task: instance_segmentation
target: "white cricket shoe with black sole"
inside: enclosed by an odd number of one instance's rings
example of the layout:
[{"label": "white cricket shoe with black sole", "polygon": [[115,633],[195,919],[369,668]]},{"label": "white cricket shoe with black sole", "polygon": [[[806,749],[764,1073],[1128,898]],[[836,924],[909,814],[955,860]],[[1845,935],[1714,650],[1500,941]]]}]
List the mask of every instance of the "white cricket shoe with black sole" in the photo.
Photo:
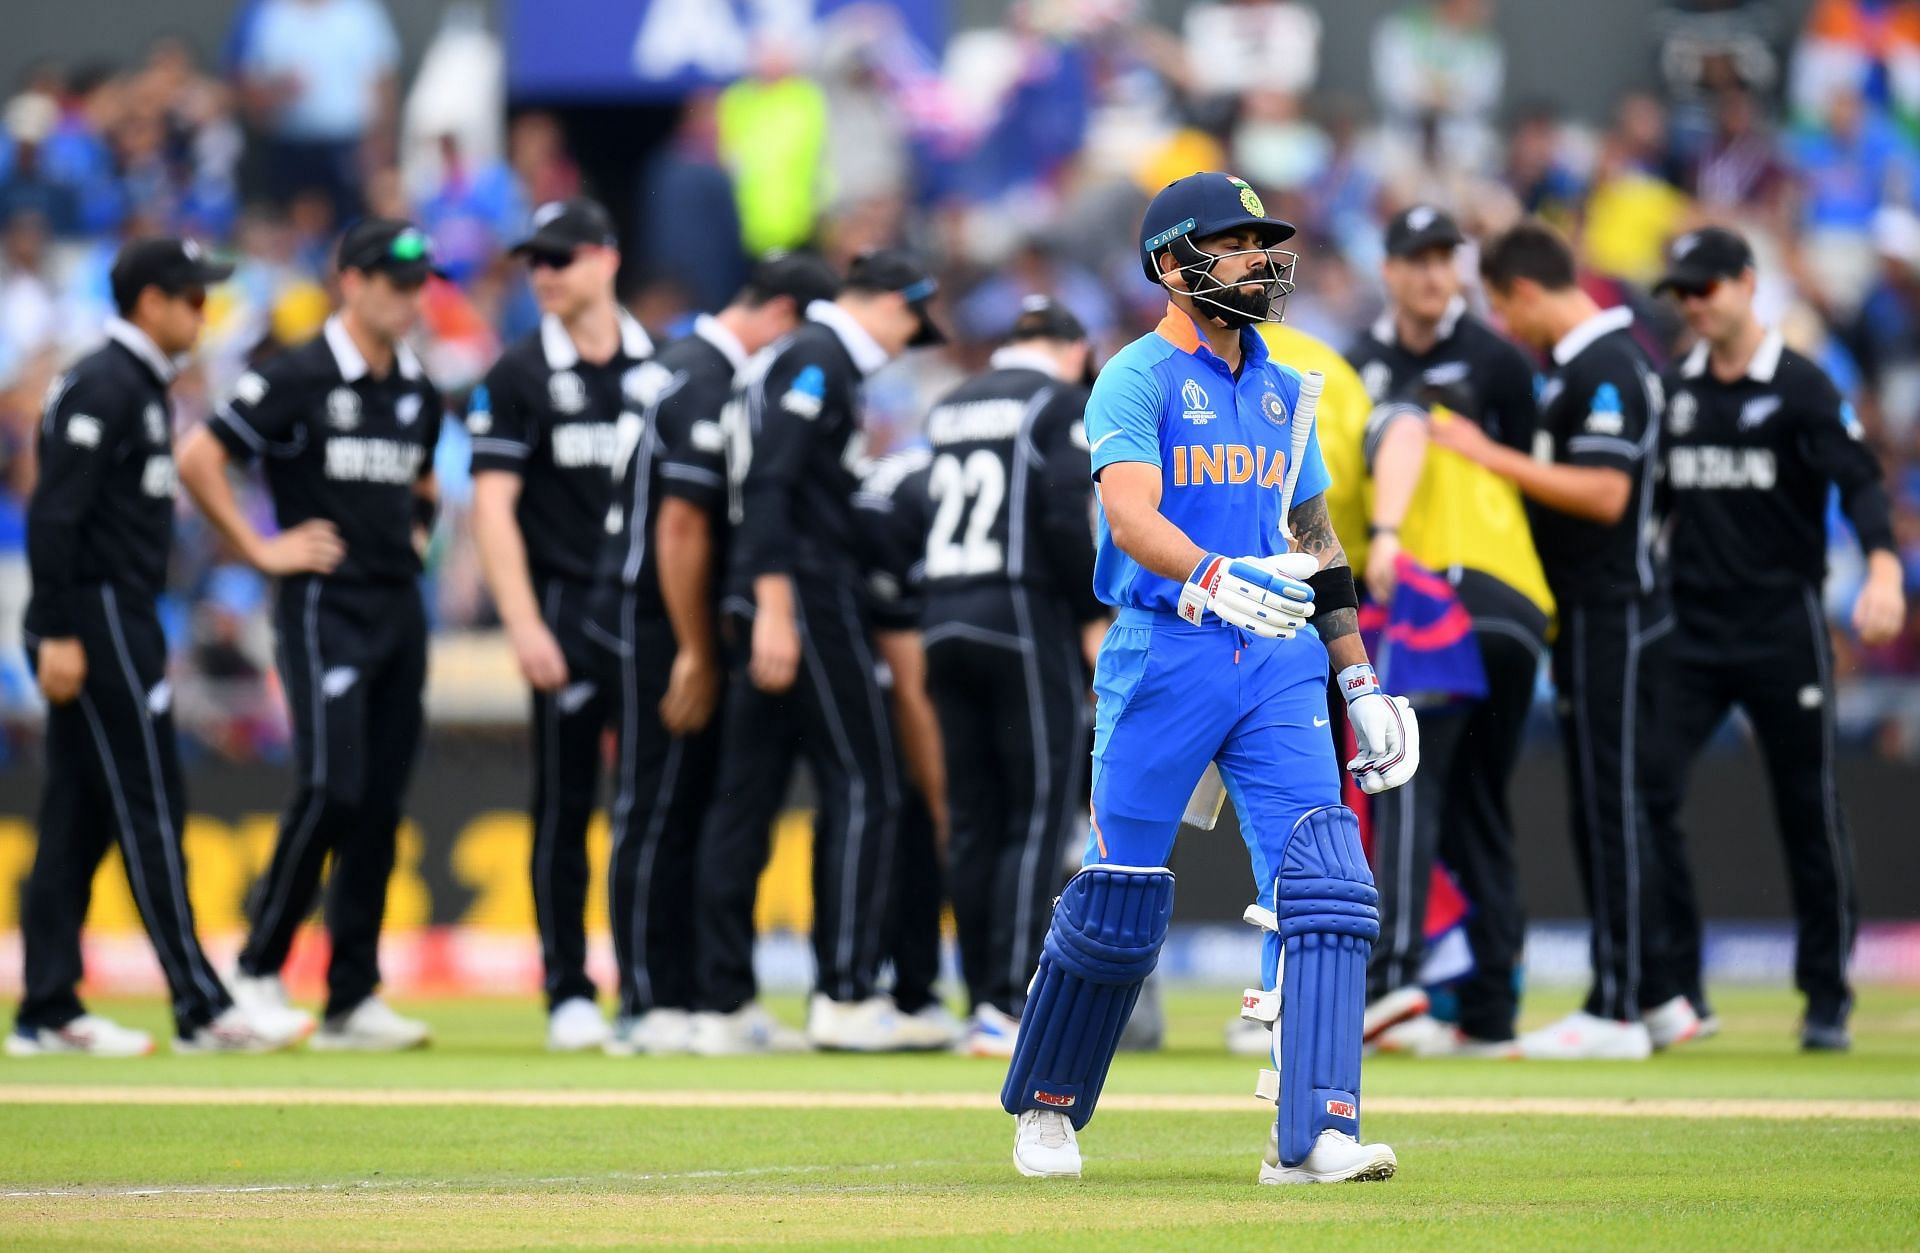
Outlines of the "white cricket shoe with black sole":
[{"label": "white cricket shoe with black sole", "polygon": [[294,1047],[311,1032],[311,1020],[304,1015],[293,1015],[284,1010],[250,1011],[236,1003],[189,1035],[176,1037],[172,1051],[179,1055],[248,1054],[270,1053]]},{"label": "white cricket shoe with black sole", "polygon": [[348,1013],[326,1019],[310,1039],[309,1048],[319,1051],[397,1052],[424,1046],[430,1038],[431,1030],[427,1023],[401,1016],[377,996],[369,996]]},{"label": "white cricket shoe with black sole", "polygon": [[1013,1160],[1020,1175],[1036,1178],[1076,1178],[1081,1175],[1082,1163],[1075,1131],[1064,1113],[1053,1110],[1026,1110],[1017,1116]]},{"label": "white cricket shoe with black sole", "polygon": [[1397,1159],[1392,1149],[1384,1144],[1362,1144],[1343,1132],[1329,1129],[1320,1133],[1307,1157],[1296,1166],[1280,1165],[1276,1126],[1270,1131],[1268,1147],[1258,1177],[1258,1183],[1277,1185],[1383,1181],[1391,1178],[1397,1170]]},{"label": "white cricket shoe with black sole", "polygon": [[291,1005],[282,978],[277,975],[249,976],[235,968],[226,978],[226,985],[235,1005],[246,1011],[257,1021],[269,1024],[276,1033],[293,1030],[303,1039],[315,1030],[317,1022],[313,1015]]},{"label": "white cricket shoe with black sole", "polygon": [[1645,1023],[1625,1022],[1602,1018],[1578,1010],[1557,1022],[1521,1036],[1518,1042],[1521,1057],[1528,1060],[1574,1061],[1588,1060],[1611,1061],[1635,1061],[1648,1059],[1653,1053],[1652,1037]]},{"label": "white cricket shoe with black sole", "polygon": [[5,1053],[11,1057],[71,1055],[111,1058],[125,1058],[149,1055],[155,1051],[155,1043],[147,1032],[122,1026],[100,1015],[84,1014],[57,1028],[17,1027],[6,1036]]},{"label": "white cricket shoe with black sole", "polygon": [[750,1002],[729,1013],[706,1011],[694,1013],[688,1051],[700,1056],[727,1056],[808,1052],[810,1046],[805,1035],[776,1019],[765,1007],[757,1002]]},{"label": "white cricket shoe with black sole", "polygon": [[575,997],[562,1002],[550,1011],[547,1036],[547,1049],[554,1052],[575,1052],[601,1049],[609,1040],[612,1031],[594,1001],[583,997]]}]

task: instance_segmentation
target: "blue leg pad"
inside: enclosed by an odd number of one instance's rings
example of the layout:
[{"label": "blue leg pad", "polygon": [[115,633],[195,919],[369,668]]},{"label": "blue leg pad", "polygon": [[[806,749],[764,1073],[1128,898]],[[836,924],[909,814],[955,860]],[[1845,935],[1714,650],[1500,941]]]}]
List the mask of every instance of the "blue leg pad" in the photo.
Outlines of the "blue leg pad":
[{"label": "blue leg pad", "polygon": [[1174,877],[1168,869],[1094,865],[1083,868],[1069,881],[1057,902],[1038,968],[1024,1008],[1015,1051],[1002,1092],[1003,1108],[1014,1115],[1033,1108],[1064,1112],[1076,1130],[1084,1128],[1091,1117],[1121,1035],[1165,939],[1172,908]]},{"label": "blue leg pad", "polygon": [[1362,1038],[1368,956],[1379,933],[1378,895],[1360,841],[1357,817],[1345,806],[1328,806],[1304,814],[1291,833],[1275,890],[1278,940],[1285,950],[1280,966],[1281,1016],[1274,1037],[1274,1057],[1280,1073],[1278,1132],[1280,1161],[1291,1167],[1304,1159],[1323,1130],[1338,1130],[1358,1139]]}]

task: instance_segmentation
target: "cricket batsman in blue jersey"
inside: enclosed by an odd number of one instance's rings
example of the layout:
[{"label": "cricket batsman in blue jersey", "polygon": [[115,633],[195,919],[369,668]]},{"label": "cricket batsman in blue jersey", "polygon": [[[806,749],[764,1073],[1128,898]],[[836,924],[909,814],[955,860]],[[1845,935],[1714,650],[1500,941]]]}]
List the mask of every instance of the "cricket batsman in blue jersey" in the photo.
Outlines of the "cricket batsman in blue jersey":
[{"label": "cricket batsman in blue jersey", "polygon": [[1322,453],[1303,423],[1291,503],[1284,502],[1302,375],[1271,359],[1254,325],[1273,317],[1292,286],[1293,254],[1276,249],[1295,228],[1269,216],[1249,185],[1222,173],[1198,173],[1166,186],[1146,209],[1140,256],[1148,276],[1167,290],[1170,308],[1157,330],[1121,350],[1100,373],[1084,418],[1100,500],[1095,592],[1118,612],[1097,659],[1091,831],[1083,866],[1060,894],[1023,1015],[1001,1101],[1016,1118],[1015,1165],[1026,1176],[1079,1176],[1077,1133],[1091,1119],[1120,1034],[1166,937],[1175,882],[1166,864],[1188,800],[1210,761],[1218,766],[1251,858],[1256,898],[1245,917],[1265,930],[1262,986],[1244,995],[1242,1015],[1272,1025],[1274,1071],[1263,1071],[1256,1093],[1278,1104],[1260,1183],[1386,1180],[1397,1167],[1392,1149],[1357,1139],[1366,963],[1379,930],[1376,894],[1353,812],[1343,806],[1327,703],[1329,667],[1338,677],[1359,751],[1346,766],[1370,795],[1403,784],[1418,767],[1418,730],[1406,700],[1383,695],[1358,633],[1354,578],[1328,519]]}]

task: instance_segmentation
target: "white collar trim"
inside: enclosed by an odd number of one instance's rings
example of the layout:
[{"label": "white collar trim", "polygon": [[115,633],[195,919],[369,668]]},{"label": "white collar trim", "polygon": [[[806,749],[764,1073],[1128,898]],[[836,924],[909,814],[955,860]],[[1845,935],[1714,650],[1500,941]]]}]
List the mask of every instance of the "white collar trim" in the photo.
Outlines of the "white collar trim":
[{"label": "white collar trim", "polygon": [[884,366],[890,358],[885,349],[848,313],[835,302],[815,300],[807,308],[808,319],[826,326],[834,332],[863,376],[871,375]]},{"label": "white collar trim", "polygon": [[997,370],[1006,369],[1023,369],[1036,371],[1056,379],[1060,378],[1058,366],[1052,358],[1042,351],[1017,344],[1008,344],[992,352],[989,362],[990,367]]},{"label": "white collar trim", "polygon": [[163,385],[171,385],[179,368],[175,361],[169,359],[146,333],[131,322],[117,316],[109,319],[105,328],[107,336],[135,355],[153,372]]},{"label": "white collar trim", "polygon": [[710,344],[726,358],[736,373],[744,368],[749,358],[744,346],[736,335],[714,316],[703,313],[696,317],[693,328],[693,333]]},{"label": "white collar trim", "polygon": [[[1747,378],[1762,384],[1771,384],[1777,372],[1785,346],[1783,337],[1778,329],[1768,331],[1751,356],[1746,373]],[[1710,359],[1710,345],[1703,340],[1694,346],[1682,363],[1681,371],[1684,377],[1695,378],[1706,374]]]},{"label": "white collar trim", "polygon": [[[1468,311],[1468,304],[1464,296],[1456,295],[1450,301],[1436,327],[1436,343],[1452,337],[1461,319]],[[1397,346],[1398,336],[1394,310],[1389,306],[1373,324],[1371,334],[1379,342],[1387,346]]]},{"label": "white collar trim", "polygon": [[[542,317],[540,327],[543,355],[550,370],[557,371],[573,368],[580,362],[580,355],[564,323],[557,315],[547,314]],[[641,360],[653,355],[653,342],[645,329],[622,307],[616,306],[616,318],[620,335],[622,354],[630,359]]]},{"label": "white collar trim", "polygon": [[1565,366],[1599,338],[1614,331],[1627,328],[1633,321],[1632,311],[1624,306],[1601,310],[1575,327],[1553,346],[1552,358],[1558,365]]},{"label": "white collar trim", "polygon": [[[323,336],[334,358],[339,372],[344,382],[351,383],[367,375],[371,368],[345,329],[340,316],[336,314],[328,318],[323,329]],[[400,374],[408,380],[421,377],[422,368],[418,358],[405,342],[396,342],[395,347],[395,361]]]}]

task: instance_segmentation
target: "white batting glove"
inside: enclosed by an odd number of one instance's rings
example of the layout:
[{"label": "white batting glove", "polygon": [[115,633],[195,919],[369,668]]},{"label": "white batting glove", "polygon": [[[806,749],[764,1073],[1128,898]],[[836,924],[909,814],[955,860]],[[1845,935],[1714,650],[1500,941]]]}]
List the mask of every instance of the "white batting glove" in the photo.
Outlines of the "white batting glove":
[{"label": "white batting glove", "polygon": [[1346,699],[1349,721],[1353,729],[1358,752],[1346,765],[1363,791],[1371,796],[1399,786],[1411,779],[1419,766],[1419,725],[1409,701],[1403,697],[1389,697],[1381,690],[1372,665],[1358,664],[1343,669],[1337,677],[1340,688]]},{"label": "white batting glove", "polygon": [[1310,585],[1287,571],[1298,565],[1300,558],[1313,563],[1312,557],[1297,553],[1290,557],[1230,558],[1209,553],[1197,566],[1181,590],[1177,612],[1182,619],[1199,626],[1208,610],[1226,622],[1263,638],[1289,639],[1313,613],[1314,592]]}]

